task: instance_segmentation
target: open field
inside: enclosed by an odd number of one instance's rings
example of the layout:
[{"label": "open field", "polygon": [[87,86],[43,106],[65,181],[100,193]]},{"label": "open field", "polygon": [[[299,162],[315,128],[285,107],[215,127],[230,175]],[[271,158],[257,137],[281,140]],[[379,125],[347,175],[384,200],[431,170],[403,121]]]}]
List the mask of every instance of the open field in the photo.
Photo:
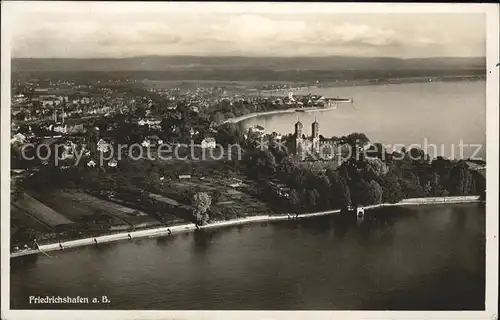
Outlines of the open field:
[{"label": "open field", "polygon": [[[187,220],[181,217],[168,210],[155,210],[144,206],[144,204],[139,203],[130,201],[130,202],[126,199],[120,198],[120,199],[114,197],[111,201],[118,204],[131,208],[136,208],[146,213],[151,217],[156,217],[162,219],[155,222],[158,224],[167,224],[169,225],[174,224],[185,223]],[[151,195],[154,195],[150,193],[150,197],[150,198],[155,199]],[[173,206],[173,203],[166,203]]]},{"label": "open field", "polygon": [[159,222],[148,215],[144,212],[126,207],[109,201],[103,200],[82,192],[67,192],[65,196],[69,199],[78,202],[83,203],[93,208],[110,214],[120,219],[131,226],[136,227],[145,227],[159,224]]},{"label": "open field", "polygon": [[74,222],[63,215],[47,206],[25,193],[17,200],[13,204],[13,205],[25,211],[31,215],[35,218],[48,225],[52,227],[56,226],[61,225],[73,224]]},{"label": "open field", "polygon": [[[31,216],[23,210],[13,205],[12,205],[10,210],[11,216],[11,224],[15,226],[19,229],[17,231],[24,229],[29,229],[33,230],[37,233],[49,233],[54,231],[50,227],[43,223],[37,220]],[[11,236],[15,236],[12,233]]]},{"label": "open field", "polygon": [[151,193],[150,192],[149,197],[153,199],[164,203],[171,206],[176,207],[188,209],[191,209],[191,206],[190,206],[180,203],[177,201],[171,198],[161,195],[153,193]]},{"label": "open field", "polygon": [[80,223],[84,223],[95,220],[101,220],[105,218],[110,226],[117,226],[128,225],[122,220],[113,216],[107,215],[105,217],[105,212],[102,210],[84,202],[74,201],[66,192],[59,190],[48,193],[33,194],[34,197],[48,206],[56,210],[75,222]]}]

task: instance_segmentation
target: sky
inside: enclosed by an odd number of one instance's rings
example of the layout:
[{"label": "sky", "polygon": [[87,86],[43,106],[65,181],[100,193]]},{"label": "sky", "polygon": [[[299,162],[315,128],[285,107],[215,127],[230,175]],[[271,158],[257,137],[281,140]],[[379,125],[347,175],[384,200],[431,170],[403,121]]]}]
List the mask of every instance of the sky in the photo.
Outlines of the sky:
[{"label": "sky", "polygon": [[306,7],[282,3],[265,6],[238,4],[222,6],[212,3],[210,7],[195,3],[162,5],[158,3],[138,3],[118,6],[99,3],[52,3],[40,4],[19,2],[17,7],[9,13],[12,57],[76,58],[110,57],[114,58],[149,55],[193,55],[214,56],[229,55],[252,56],[328,56],[332,55],[394,57],[404,58],[485,56],[486,47],[485,14],[473,10],[450,13],[446,10],[436,13],[411,13],[407,10],[397,13],[387,13],[387,9],[372,13],[356,9],[354,13],[346,8],[317,3]]}]

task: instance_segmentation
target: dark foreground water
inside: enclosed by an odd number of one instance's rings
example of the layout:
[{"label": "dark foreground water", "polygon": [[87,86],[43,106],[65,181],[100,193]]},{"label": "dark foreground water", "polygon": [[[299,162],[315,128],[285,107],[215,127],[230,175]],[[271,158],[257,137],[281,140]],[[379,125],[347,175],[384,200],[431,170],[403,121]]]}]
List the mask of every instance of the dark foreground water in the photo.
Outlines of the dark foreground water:
[{"label": "dark foreground water", "polygon": [[[64,308],[85,309],[288,309],[349,309],[484,310],[485,272],[485,208],[479,204],[386,208],[368,213],[361,222],[355,218],[325,217],[297,221],[254,224],[182,234],[161,238],[136,240],[50,253],[51,258],[41,255],[35,258],[13,260],[11,264],[11,307],[50,309]],[[99,297],[105,295],[111,302],[107,304],[29,304],[29,296],[48,296]]]}]

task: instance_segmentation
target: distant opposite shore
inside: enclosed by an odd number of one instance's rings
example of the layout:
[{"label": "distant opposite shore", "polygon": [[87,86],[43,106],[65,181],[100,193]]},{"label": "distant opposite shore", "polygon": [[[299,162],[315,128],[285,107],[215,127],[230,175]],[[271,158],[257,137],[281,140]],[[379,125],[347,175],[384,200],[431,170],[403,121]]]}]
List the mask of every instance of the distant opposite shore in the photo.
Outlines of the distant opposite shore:
[{"label": "distant opposite shore", "polygon": [[405,84],[416,83],[439,82],[475,81],[486,80],[486,75],[455,75],[451,76],[432,76],[410,77],[381,78],[367,79],[340,80],[330,81],[325,81],[318,83],[304,86],[296,87],[291,86],[290,88],[281,89],[259,90],[258,93],[278,93],[285,94],[289,91],[298,90],[306,90],[314,88],[328,88],[358,86],[386,85],[391,84]]}]

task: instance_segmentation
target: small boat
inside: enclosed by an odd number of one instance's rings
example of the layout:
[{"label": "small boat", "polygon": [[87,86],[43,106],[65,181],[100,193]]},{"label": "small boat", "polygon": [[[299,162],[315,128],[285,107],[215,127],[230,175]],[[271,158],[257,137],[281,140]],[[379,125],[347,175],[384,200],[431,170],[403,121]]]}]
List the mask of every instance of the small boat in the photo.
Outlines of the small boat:
[{"label": "small boat", "polygon": [[353,103],[353,98],[335,98],[331,100],[334,100],[332,101],[340,102],[344,102]]}]

